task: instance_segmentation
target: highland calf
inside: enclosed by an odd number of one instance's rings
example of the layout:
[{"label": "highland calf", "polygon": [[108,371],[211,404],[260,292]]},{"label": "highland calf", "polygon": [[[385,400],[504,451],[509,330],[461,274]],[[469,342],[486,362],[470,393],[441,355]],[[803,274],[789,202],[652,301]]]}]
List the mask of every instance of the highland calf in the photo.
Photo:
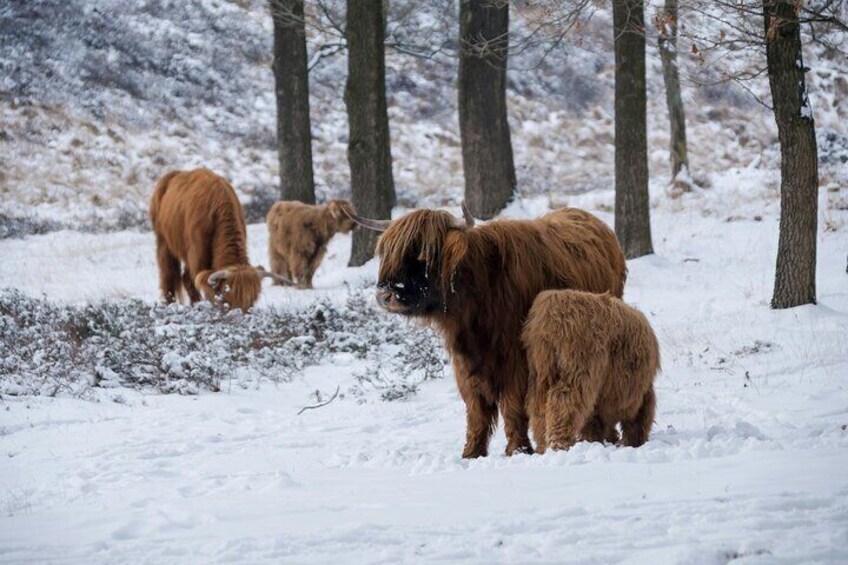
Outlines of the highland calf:
[{"label": "highland calf", "polygon": [[355,212],[352,205],[344,200],[331,200],[326,205],[320,206],[309,205],[294,201],[285,201],[274,203],[267,216],[267,224],[269,232],[268,250],[271,271],[277,274],[291,279],[301,288],[312,288],[312,279],[326,252],[329,240],[338,232],[349,233],[356,225],[349,215]]},{"label": "highland calf", "polygon": [[578,209],[560,209],[535,220],[496,220],[477,227],[465,209],[465,221],[443,211],[419,210],[391,222],[354,217],[363,227],[383,231],[375,249],[381,258],[376,300],[388,311],[419,319],[439,330],[452,357],[457,384],[467,410],[467,431],[463,458],[486,457],[490,438],[500,411],[504,419],[508,456],[515,452],[532,453],[525,402],[528,383],[528,365],[520,339],[523,323],[536,295],[547,289],[572,288],[621,296],[626,278],[626,262],[612,230],[595,216]]},{"label": "highland calf", "polygon": [[638,447],[647,441],[655,413],[654,379],[660,367],[659,348],[655,334],[644,315],[613,296],[568,290],[540,292],[531,309],[522,336],[526,348],[530,372],[527,407],[537,452],[543,453],[548,447],[555,450],[569,449],[577,440],[618,442],[616,424],[621,423],[623,445]]},{"label": "highland calf", "polygon": [[227,180],[204,168],[188,171],[174,171],[165,175],[158,181],[152,197],[149,212],[155,234],[161,291],[166,302],[175,302],[185,290],[193,304],[203,297],[213,302],[222,302],[245,311],[254,305],[260,293],[262,278],[268,276],[282,282],[290,282],[248,264],[246,229],[242,208],[235,192]]}]

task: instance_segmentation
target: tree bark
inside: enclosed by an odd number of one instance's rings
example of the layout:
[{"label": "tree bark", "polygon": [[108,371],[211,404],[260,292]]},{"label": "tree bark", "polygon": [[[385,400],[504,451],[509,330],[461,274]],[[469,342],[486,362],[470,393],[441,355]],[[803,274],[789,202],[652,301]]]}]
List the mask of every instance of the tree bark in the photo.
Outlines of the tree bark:
[{"label": "tree bark", "polygon": [[313,172],[306,41],[303,0],[270,0],[270,6],[274,24],[274,55],[273,68],[275,77],[277,112],[277,138],[281,199],[286,200],[296,200],[310,204],[315,204],[314,178]]},{"label": "tree bark", "polygon": [[658,46],[661,57],[664,82],[666,93],[666,99],[670,123],[670,147],[671,177],[672,183],[684,167],[688,170],[688,163],[685,116],[682,98],[677,57],[678,13],[678,0],[666,0],[659,17],[659,31]]},{"label": "tree bark", "polygon": [[653,253],[650,226],[648,182],[644,19],[643,0],[613,0],[615,69],[615,231],[626,257],[633,258]]},{"label": "tree bark", "polygon": [[[396,199],[393,178],[385,84],[384,36],[385,28],[385,14],[382,0],[348,0],[346,37],[348,49],[348,75],[344,96],[349,122],[348,159],[351,172],[351,186],[354,207],[361,216],[378,219],[389,219]],[[372,258],[378,234],[370,230],[358,229],[353,232],[350,266],[360,266]]]},{"label": "tree bark", "polygon": [[460,0],[460,40],[461,44],[458,81],[458,102],[465,185],[465,201],[473,215],[483,218],[490,218],[500,212],[513,197],[516,186],[516,178],[507,113],[506,90],[506,79],[508,47],[509,8],[507,0]]},{"label": "tree bark", "polygon": [[775,285],[771,306],[776,309],[786,308],[816,302],[816,283],[815,279],[818,194],[817,150],[813,117],[806,90],[799,21],[795,9],[798,2],[783,0],[765,0],[763,6],[768,76],[781,149],[781,211]]}]

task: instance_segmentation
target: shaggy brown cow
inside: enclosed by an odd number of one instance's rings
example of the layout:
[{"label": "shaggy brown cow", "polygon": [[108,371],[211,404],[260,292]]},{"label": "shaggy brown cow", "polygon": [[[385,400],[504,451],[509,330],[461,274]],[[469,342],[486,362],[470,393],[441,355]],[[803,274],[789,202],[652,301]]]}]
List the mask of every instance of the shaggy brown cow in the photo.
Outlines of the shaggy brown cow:
[{"label": "shaggy brown cow", "polygon": [[377,244],[377,253],[381,256],[377,300],[388,311],[421,319],[439,329],[452,356],[458,387],[467,408],[467,435],[462,457],[470,458],[487,455],[489,442],[500,408],[508,441],[506,453],[533,452],[528,435],[528,420],[524,404],[529,372],[520,339],[522,325],[536,295],[546,289],[573,288],[621,296],[626,277],[626,262],[612,230],[595,216],[577,209],[561,209],[534,220],[499,220],[475,227],[468,213],[464,222],[444,211],[418,210],[389,223],[355,217],[364,227],[385,230]]},{"label": "shaggy brown cow", "polygon": [[655,335],[645,316],[619,299],[606,294],[601,295],[569,290],[540,292],[531,309],[522,336],[527,352],[530,374],[527,401],[530,424],[540,454],[548,447],[557,450],[569,448],[580,438],[590,441],[618,441],[617,423],[621,423],[623,444],[637,448],[647,440],[654,419],[655,407],[654,379],[660,367],[659,346]]},{"label": "shaggy brown cow", "polygon": [[[202,296],[214,303],[218,300],[246,311],[257,301],[261,287],[261,278],[273,274],[248,264],[245,223],[242,208],[235,192],[227,180],[204,168],[191,171],[173,171],[163,176],[157,184],[152,197],[149,212],[156,238],[161,291],[166,302],[175,302],[185,290],[193,304]],[[181,273],[181,261],[184,266]]]},{"label": "shaggy brown cow", "polygon": [[301,288],[312,288],[312,278],[326,252],[328,242],[336,232],[349,233],[356,225],[347,214],[355,212],[352,205],[344,200],[332,200],[322,206],[314,206],[295,201],[281,201],[273,205],[267,216],[269,235],[268,245],[270,266],[272,272],[291,279]]}]

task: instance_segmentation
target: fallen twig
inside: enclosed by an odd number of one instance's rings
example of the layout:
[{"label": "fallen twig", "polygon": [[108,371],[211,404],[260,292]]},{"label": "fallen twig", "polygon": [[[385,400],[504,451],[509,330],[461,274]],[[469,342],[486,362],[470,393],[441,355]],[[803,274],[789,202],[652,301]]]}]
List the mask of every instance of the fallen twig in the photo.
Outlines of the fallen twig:
[{"label": "fallen twig", "polygon": [[302,414],[306,410],[316,409],[327,405],[334,401],[338,395],[340,390],[340,384],[336,390],[334,394],[325,402],[314,405],[306,406],[301,409],[298,413],[298,415]]}]

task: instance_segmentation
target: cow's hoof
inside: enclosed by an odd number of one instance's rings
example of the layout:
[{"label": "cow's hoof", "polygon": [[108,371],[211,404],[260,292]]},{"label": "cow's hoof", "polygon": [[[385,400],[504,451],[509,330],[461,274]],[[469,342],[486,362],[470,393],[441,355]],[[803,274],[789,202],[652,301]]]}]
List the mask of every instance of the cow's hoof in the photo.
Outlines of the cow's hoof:
[{"label": "cow's hoof", "polygon": [[472,447],[466,446],[462,453],[462,459],[474,459],[482,457],[486,457],[488,454],[486,448],[482,448],[471,446]]},{"label": "cow's hoof", "polygon": [[506,456],[511,456],[515,454],[534,454],[535,452],[532,446],[528,444],[524,444],[517,446],[508,446],[505,452]]},{"label": "cow's hoof", "polygon": [[571,441],[548,441],[548,448],[554,451],[566,451],[570,449],[575,443]]}]

